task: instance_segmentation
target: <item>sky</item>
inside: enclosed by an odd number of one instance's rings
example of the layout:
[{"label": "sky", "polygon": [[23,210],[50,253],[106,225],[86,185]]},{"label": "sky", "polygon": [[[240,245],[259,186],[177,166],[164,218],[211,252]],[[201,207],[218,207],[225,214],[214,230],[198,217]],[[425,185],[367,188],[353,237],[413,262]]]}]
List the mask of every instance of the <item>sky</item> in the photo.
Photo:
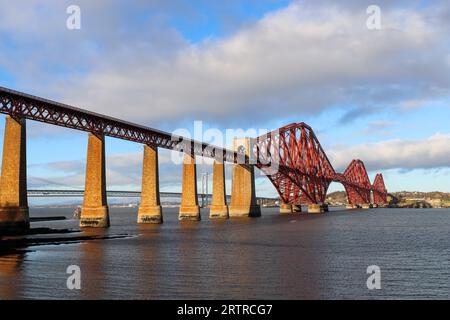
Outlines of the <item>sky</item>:
[{"label": "sky", "polygon": [[[200,120],[204,129],[272,130],[293,122],[305,122],[312,126],[336,171],[343,171],[353,158],[364,160],[372,180],[377,172],[383,172],[388,191],[450,191],[450,3],[446,1],[322,1],[233,0],[227,1],[96,0],[30,0],[0,1],[0,85],[169,132],[180,130],[193,134],[194,126]],[[87,141],[87,133],[27,121],[28,188],[83,189]],[[107,137],[106,141],[108,189],[140,190],[143,146]],[[160,182],[162,191],[180,191],[182,167],[173,163],[174,156],[168,151],[160,150]],[[257,175],[256,187],[258,196],[276,196],[276,191],[267,178]],[[67,29],[67,8],[75,3],[80,9],[80,29]],[[369,4],[380,8],[380,28],[375,29],[367,27]],[[212,171],[208,162],[199,166],[199,174]],[[0,139],[3,140],[4,116],[0,116]],[[333,183],[329,191],[342,190],[342,186]],[[227,187],[230,192],[230,167],[227,167]]]}]

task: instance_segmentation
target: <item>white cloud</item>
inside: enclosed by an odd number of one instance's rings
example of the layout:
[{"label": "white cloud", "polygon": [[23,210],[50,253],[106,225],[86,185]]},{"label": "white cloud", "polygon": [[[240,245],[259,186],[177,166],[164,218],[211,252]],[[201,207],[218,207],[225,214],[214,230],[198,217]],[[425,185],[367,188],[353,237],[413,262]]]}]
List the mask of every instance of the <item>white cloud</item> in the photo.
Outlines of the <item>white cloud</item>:
[{"label": "white cloud", "polygon": [[[284,9],[276,11],[224,38],[210,38],[198,44],[185,43],[177,33],[155,28],[143,29],[139,33],[127,31],[117,34],[105,28],[118,20],[117,5],[109,6],[104,18],[100,16],[101,5],[82,4],[85,13],[98,15],[100,21],[80,35],[68,36],[66,31],[45,30],[53,35],[49,38],[62,46],[57,50],[51,46],[39,47],[23,60],[32,62],[32,73],[22,72],[33,76],[29,83],[35,83],[39,76],[36,70],[45,66],[45,57],[52,57],[52,64],[61,60],[59,67],[74,65],[85,68],[85,72],[74,71],[57,76],[58,81],[51,83],[43,68],[41,76],[46,79],[40,89],[71,103],[97,111],[130,120],[153,124],[160,120],[178,120],[188,118],[213,119],[218,122],[248,121],[250,115],[254,121],[264,123],[276,116],[283,117],[307,113],[315,113],[337,105],[350,105],[368,109],[375,105],[398,105],[404,100],[424,100],[437,93],[443,96],[449,96],[450,78],[450,67],[447,63],[448,51],[444,41],[448,34],[448,26],[435,8],[425,8],[419,11],[412,7],[405,9],[392,7],[382,8],[383,30],[374,32],[367,30],[365,8],[360,8],[351,2],[339,5],[314,5],[314,2],[294,3]],[[8,23],[5,29],[13,33],[16,25]],[[447,5],[443,2],[437,5],[443,13]],[[29,45],[24,35],[21,42]]]},{"label": "white cloud", "polygon": [[438,133],[426,139],[420,140],[392,140],[375,143],[357,145],[353,146],[338,146],[331,149],[328,153],[329,158],[336,170],[341,171],[345,170],[351,159],[362,159],[368,171],[381,171],[389,169],[402,169],[406,170],[417,169],[426,169],[448,167],[450,166],[450,134],[440,134]]},{"label": "white cloud", "polygon": [[414,99],[410,100],[405,100],[400,103],[401,110],[402,109],[406,111],[411,111],[409,110],[420,108],[428,104],[431,104],[432,102],[432,101],[424,99]]},{"label": "white cloud", "polygon": [[218,117],[226,121],[250,113],[255,119],[272,117],[276,112],[277,116],[318,112],[328,107],[339,104],[362,104],[395,103],[404,99],[404,95],[417,95],[416,88],[426,95],[432,80],[436,84],[450,84],[448,73],[444,72],[446,57],[441,50],[440,45],[443,35],[439,29],[427,23],[426,14],[404,10],[384,13],[385,28],[379,32],[368,31],[364,26],[365,16],[336,7],[310,8],[295,4],[269,15],[228,38],[210,40],[178,50],[174,56],[167,58],[133,59],[133,55],[118,65],[94,70],[86,76],[72,81],[65,91],[68,100],[95,107],[99,111],[125,118],[132,117],[152,121],[160,119],[191,117],[213,118]]}]

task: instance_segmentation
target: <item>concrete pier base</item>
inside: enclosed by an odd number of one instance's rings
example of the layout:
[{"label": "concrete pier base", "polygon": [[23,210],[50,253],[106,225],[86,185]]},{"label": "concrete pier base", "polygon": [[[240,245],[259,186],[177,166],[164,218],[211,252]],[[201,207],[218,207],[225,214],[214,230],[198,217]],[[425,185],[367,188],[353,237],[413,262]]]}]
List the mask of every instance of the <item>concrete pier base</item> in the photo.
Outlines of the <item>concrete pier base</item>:
[{"label": "concrete pier base", "polygon": [[108,206],[96,207],[89,207],[83,206],[80,221],[80,227],[87,227],[104,228],[108,228],[110,225],[109,214],[109,210]]},{"label": "concrete pier base", "polygon": [[14,119],[7,115],[5,126],[2,165],[0,184],[0,233],[14,233],[26,231],[30,227],[27,195],[26,160],[26,124],[25,119]]},{"label": "concrete pier base", "polygon": [[185,153],[184,157],[183,170],[182,191],[181,204],[179,212],[179,221],[197,221],[201,220],[200,212],[200,208],[198,204],[197,183],[195,156]]},{"label": "concrete pier base", "polygon": [[196,206],[189,206],[185,205],[182,207],[180,207],[179,216],[179,221],[200,221],[201,219],[200,211],[200,207],[195,205]]},{"label": "concrete pier base", "polygon": [[295,211],[293,211],[293,206],[289,204],[284,204],[284,203],[280,205],[280,214],[291,214]]},{"label": "concrete pier base", "polygon": [[138,210],[138,214],[137,223],[142,224],[158,224],[163,223],[162,207],[160,206],[143,206],[141,205]]},{"label": "concrete pier base", "polygon": [[212,203],[210,207],[210,219],[229,219],[229,212],[228,207],[226,203],[225,175],[225,164],[215,161],[213,165],[213,182]]},{"label": "concrete pier base", "polygon": [[158,151],[156,147],[149,146],[145,145],[144,148],[142,183],[141,200],[138,212],[137,222],[143,224],[158,224],[163,222],[162,209],[160,204],[159,181],[158,158]]},{"label": "concrete pier base", "polygon": [[105,153],[104,136],[98,136],[90,133],[88,139],[88,145],[86,171],[85,184],[85,190],[83,204],[80,219],[80,227],[90,227],[105,228],[110,226],[109,211],[107,204],[106,192],[105,165]]},{"label": "concrete pier base", "polygon": [[210,219],[228,219],[229,217],[229,215],[228,206],[224,205],[211,205],[210,208]]},{"label": "concrete pier base", "polygon": [[329,211],[328,205],[324,204],[311,204],[309,205],[308,206],[308,213],[313,214],[319,214],[324,213]]},{"label": "concrete pier base", "polygon": [[28,207],[12,207],[10,208],[6,207],[2,207],[0,210],[0,234],[14,234],[18,233],[23,232],[29,229],[30,225],[29,218],[29,211]]},{"label": "concrete pier base", "polygon": [[361,207],[363,209],[368,209],[373,208],[372,204],[362,204]]}]

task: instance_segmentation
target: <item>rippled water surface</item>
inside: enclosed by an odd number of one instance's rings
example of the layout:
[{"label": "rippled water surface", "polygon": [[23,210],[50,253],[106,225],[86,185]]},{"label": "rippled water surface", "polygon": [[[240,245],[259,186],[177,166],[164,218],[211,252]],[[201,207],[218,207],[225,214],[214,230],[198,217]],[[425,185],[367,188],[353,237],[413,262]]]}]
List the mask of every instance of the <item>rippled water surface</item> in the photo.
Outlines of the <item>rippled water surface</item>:
[{"label": "rippled water surface", "polygon": [[[0,259],[0,299],[31,298],[46,298],[93,299],[102,298],[125,299],[319,299],[361,298],[365,299],[404,298],[450,298],[450,210],[438,209],[419,210],[381,209],[331,212],[325,215],[313,216],[303,214],[280,216],[275,209],[264,209],[262,218],[221,221],[209,221],[206,211],[202,212],[203,222],[178,223],[176,209],[165,209],[164,225],[136,225],[136,209],[110,209],[112,227],[106,230],[79,231],[77,220],[71,220],[72,209],[31,209],[32,217],[65,215],[70,220],[37,222],[31,223],[36,234],[14,239],[2,238],[1,242],[8,241],[14,250],[4,251]],[[82,290],[68,290],[66,284],[67,277],[66,270],[69,265],[79,265],[82,273]],[[366,286],[368,265],[378,265],[381,269],[382,289],[369,291]]]}]

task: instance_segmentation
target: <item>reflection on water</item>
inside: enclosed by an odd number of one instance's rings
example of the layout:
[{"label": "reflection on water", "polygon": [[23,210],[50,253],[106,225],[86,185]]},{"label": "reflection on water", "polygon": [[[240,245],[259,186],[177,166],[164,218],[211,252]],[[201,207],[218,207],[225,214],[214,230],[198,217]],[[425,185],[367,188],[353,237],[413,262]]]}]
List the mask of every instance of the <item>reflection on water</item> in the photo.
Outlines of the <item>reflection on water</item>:
[{"label": "reflection on water", "polygon": [[[200,222],[179,223],[175,209],[166,209],[164,225],[137,225],[135,209],[111,209],[112,228],[108,229],[94,229],[79,231],[76,220],[71,220],[71,210],[55,209],[35,209],[31,211],[32,216],[65,215],[70,219],[61,221],[33,222],[32,228],[50,228],[61,232],[30,235],[18,242],[16,250],[0,255],[0,299],[37,298],[98,299],[104,298],[123,299],[238,299],[257,298],[280,299],[395,298],[450,298],[450,271],[448,234],[450,227],[450,210],[401,210],[385,209],[349,211],[337,211],[321,216],[309,216],[304,214],[281,216],[274,210],[264,210],[262,218],[221,221],[211,221],[206,218]],[[366,288],[367,266],[375,264],[382,269],[382,290],[370,291]],[[82,290],[68,290],[66,284],[68,275],[66,271],[69,265],[77,265],[81,267]]]},{"label": "reflection on water", "polygon": [[[73,263],[79,265],[82,272],[82,284],[91,284],[88,288],[90,290],[79,290],[81,291],[74,290],[75,293],[80,293],[82,299],[101,299],[105,293],[105,283],[107,283],[107,276],[104,271],[105,267],[105,253],[104,242],[107,240],[89,241],[83,242],[80,246],[81,255],[78,264],[76,260]],[[90,235],[95,235],[95,232],[89,230],[84,233],[90,233]]]},{"label": "reflection on water", "polygon": [[24,254],[10,254],[0,259],[0,273],[1,277],[0,288],[0,299],[16,299],[20,298],[20,292],[22,291],[21,282],[21,276],[20,272]]}]

